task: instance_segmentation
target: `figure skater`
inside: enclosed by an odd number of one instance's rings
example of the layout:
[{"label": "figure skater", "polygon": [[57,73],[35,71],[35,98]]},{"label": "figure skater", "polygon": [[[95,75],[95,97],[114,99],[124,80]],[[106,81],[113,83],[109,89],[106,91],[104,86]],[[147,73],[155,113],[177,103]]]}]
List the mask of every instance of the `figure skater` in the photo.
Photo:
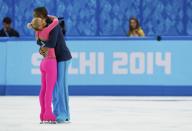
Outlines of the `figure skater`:
[{"label": "figure skater", "polygon": [[47,122],[51,123],[55,123],[56,122],[56,118],[52,111],[51,103],[52,101],[52,95],[57,78],[57,62],[54,48],[51,48],[43,47],[44,44],[43,43],[44,41],[48,40],[49,34],[49,33],[54,27],[58,25],[58,19],[52,16],[49,16],[53,21],[50,25],[46,27],[46,23],[43,19],[39,18],[33,18],[32,22],[28,24],[29,29],[30,27],[34,29],[36,34],[36,38],[38,42],[42,43],[42,45],[41,50],[43,50],[44,51],[43,56],[44,57],[41,62],[40,66],[41,74],[41,88],[39,96],[39,99],[41,108],[40,117],[41,123]]},{"label": "figure skater", "polygon": [[[68,82],[68,77],[67,72],[69,63],[72,58],[70,51],[65,42],[63,34],[60,26],[58,25],[50,32],[49,39],[49,40],[45,42],[45,47],[54,48],[55,48],[56,57],[57,61],[57,67],[58,71],[57,80],[53,93],[53,110],[56,117],[57,123],[62,123],[69,122],[70,120],[70,114],[69,101]],[[48,17],[47,13],[48,15],[47,9],[44,7],[39,7],[35,8],[33,13],[34,17],[39,17],[46,20],[47,26],[52,23],[52,20]],[[40,50],[41,53],[43,54],[44,51]]]}]

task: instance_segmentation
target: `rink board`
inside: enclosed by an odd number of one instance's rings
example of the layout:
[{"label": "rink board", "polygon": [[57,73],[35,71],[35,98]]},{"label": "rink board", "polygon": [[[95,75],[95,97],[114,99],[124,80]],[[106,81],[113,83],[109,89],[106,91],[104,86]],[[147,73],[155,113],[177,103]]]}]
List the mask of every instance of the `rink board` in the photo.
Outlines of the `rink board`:
[{"label": "rink board", "polygon": [[[100,40],[96,39],[82,39],[77,40],[68,40],[67,44],[71,51],[73,58],[70,63],[68,71],[69,90],[71,95],[117,95],[152,96],[166,96],[170,95],[177,96],[192,96],[192,69],[191,71],[192,63],[191,59],[192,57],[192,45],[191,40],[164,40],[160,42],[151,39],[135,40],[120,39],[116,40],[108,39],[104,39]],[[38,46],[36,45],[34,40],[5,40],[0,42],[0,95],[37,95],[40,87],[40,75],[39,66],[42,58],[38,53]]]}]

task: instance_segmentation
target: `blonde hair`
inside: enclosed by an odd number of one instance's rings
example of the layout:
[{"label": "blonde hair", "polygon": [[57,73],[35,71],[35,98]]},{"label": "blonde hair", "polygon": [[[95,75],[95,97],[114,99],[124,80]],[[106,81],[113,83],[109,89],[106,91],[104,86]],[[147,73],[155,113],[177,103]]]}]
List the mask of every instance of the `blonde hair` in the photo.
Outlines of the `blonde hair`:
[{"label": "blonde hair", "polygon": [[40,20],[43,20],[40,18],[36,18],[38,17],[34,18],[33,19],[31,23],[31,27],[36,31],[37,31],[41,30],[39,29],[40,25]]}]

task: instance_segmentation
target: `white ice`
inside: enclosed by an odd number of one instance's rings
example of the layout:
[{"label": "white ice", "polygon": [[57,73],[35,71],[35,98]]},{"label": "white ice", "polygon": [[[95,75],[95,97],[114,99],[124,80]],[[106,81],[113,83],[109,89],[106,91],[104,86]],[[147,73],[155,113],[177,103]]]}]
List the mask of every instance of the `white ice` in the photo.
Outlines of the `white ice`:
[{"label": "white ice", "polygon": [[53,125],[43,124],[39,124],[39,108],[38,97],[15,97],[5,96],[0,98],[0,131],[192,131],[192,97],[70,97],[71,123],[67,124],[59,124]]}]

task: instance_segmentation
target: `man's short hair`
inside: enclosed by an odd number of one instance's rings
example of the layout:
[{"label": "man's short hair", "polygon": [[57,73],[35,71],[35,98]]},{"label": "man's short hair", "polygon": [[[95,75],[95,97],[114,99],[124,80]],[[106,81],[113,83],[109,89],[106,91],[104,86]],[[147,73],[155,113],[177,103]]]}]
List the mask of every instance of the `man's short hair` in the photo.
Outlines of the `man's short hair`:
[{"label": "man's short hair", "polygon": [[44,7],[38,7],[34,9],[34,15],[33,13],[34,17],[47,18],[48,14],[48,12],[46,8]]},{"label": "man's short hair", "polygon": [[12,21],[10,17],[6,17],[3,19],[3,23],[10,24],[12,23]]}]

